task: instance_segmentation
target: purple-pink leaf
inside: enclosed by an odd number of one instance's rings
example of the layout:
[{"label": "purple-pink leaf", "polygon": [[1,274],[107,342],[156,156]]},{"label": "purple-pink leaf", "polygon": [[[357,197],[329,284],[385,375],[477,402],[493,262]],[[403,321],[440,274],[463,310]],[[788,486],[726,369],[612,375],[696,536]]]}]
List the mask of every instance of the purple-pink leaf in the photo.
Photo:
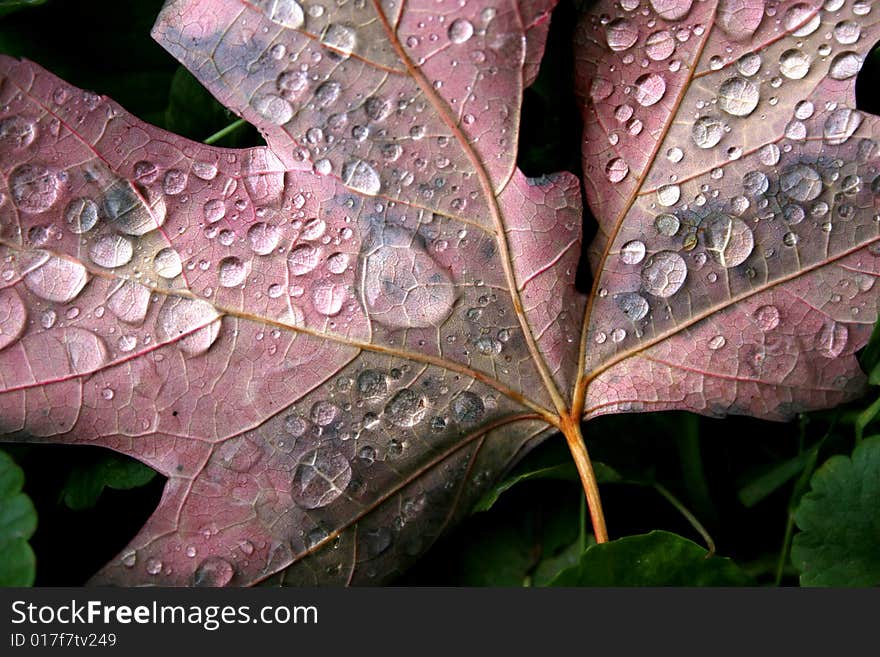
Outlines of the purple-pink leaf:
[{"label": "purple-pink leaf", "polygon": [[598,274],[584,331],[584,414],[588,417],[610,412],[684,409],[712,415],[739,413],[780,420],[804,410],[831,406],[859,394],[865,381],[854,354],[866,341],[877,316],[878,222],[878,121],[855,109],[854,82],[863,60],[880,34],[871,3],[849,0],[803,2],[653,0],[646,2],[602,2],[582,20],[577,32],[577,82],[585,125],[583,153],[587,197],[601,226],[590,257]]},{"label": "purple-pink leaf", "polygon": [[139,458],[169,478],[160,506],[132,543],[95,577],[96,583],[189,585],[360,583],[387,579],[426,549],[511,462],[553,429],[565,433],[584,473],[578,421],[603,413],[674,408],[719,415],[734,412],[779,419],[851,398],[865,382],[854,357],[876,319],[878,126],[854,109],[853,79],[879,30],[870,4],[862,0],[764,3],[760,0],[604,0],[586,14],[577,32],[578,86],[583,99],[585,188],[601,229],[590,253],[597,281],[589,298],[573,287],[581,249],[579,181],[566,173],[528,180],[515,167],[521,93],[536,75],[553,1],[486,3],[379,1],[309,9],[292,0],[171,0],[158,19],[153,35],[226,105],[262,130],[268,147],[237,151],[198,145],[138,121],[109,99],[75,89],[30,62],[0,59],[0,158],[5,180],[0,215],[0,430],[8,439],[102,445]]}]

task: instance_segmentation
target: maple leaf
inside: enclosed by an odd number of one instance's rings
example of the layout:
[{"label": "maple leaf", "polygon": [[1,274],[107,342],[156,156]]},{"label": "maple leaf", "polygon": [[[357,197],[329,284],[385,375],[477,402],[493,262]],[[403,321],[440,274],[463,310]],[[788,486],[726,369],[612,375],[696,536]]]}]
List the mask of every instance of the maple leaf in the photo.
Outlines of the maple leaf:
[{"label": "maple leaf", "polygon": [[[603,413],[678,408],[716,415],[733,412],[783,419],[800,410],[833,405],[860,392],[863,380],[853,354],[865,341],[876,316],[874,283],[875,122],[853,111],[852,82],[873,31],[864,2],[781,3],[771,18],[759,0],[598,3],[579,28],[579,85],[585,95],[585,189],[601,226],[592,251],[597,283],[588,299],[573,288],[581,248],[579,182],[569,173],[529,180],[514,167],[521,92],[537,73],[552,1],[488,4],[374,2],[305,7],[291,0],[171,0],[162,11],[153,33],[220,101],[262,130],[268,147],[239,151],[205,147],[141,123],[108,99],[78,91],[28,61],[2,60],[0,147],[8,198],[0,207],[0,427],[9,439],[98,444],[135,456],[169,478],[160,506],[131,544],[96,576],[95,582],[214,585],[377,582],[406,566],[479,498],[493,478],[541,438],[561,429],[582,472],[598,540],[605,539],[597,491],[580,433],[580,420]],[[810,95],[838,105],[797,106]]]}]

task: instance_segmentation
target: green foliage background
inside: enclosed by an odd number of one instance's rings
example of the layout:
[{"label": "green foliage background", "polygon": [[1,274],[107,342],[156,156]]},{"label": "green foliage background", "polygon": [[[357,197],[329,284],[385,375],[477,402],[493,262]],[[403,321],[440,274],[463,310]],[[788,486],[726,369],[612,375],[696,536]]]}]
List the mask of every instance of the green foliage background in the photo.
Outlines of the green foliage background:
[{"label": "green foliage background", "polygon": [[[879,429],[880,389],[872,387],[864,399],[837,409],[807,414],[785,425],[738,417],[716,420],[679,412],[602,417],[585,427],[588,448],[597,462],[612,543],[595,547],[589,533],[581,491],[562,438],[550,440],[529,455],[459,528],[434,545],[418,564],[395,580],[398,585],[499,585],[512,586],[575,585],[880,585],[880,438],[862,438]],[[132,460],[97,448],[9,444],[0,455],[0,569],[0,584],[80,585],[128,542],[155,508],[165,480]],[[74,84],[112,97],[140,118],[192,139],[205,140],[237,120],[148,36],[163,0],[0,0],[0,52],[31,59]],[[578,16],[574,0],[564,0],[555,13],[541,74],[524,99],[519,165],[530,176],[565,169],[579,174],[579,118],[572,93],[571,32]],[[880,114],[880,57],[876,48],[858,79],[857,94],[861,110]],[[215,141],[221,146],[239,147],[262,143],[256,130],[245,124]],[[880,384],[880,339],[876,336],[861,357],[873,385]],[[589,272],[578,273],[578,285],[589,290]],[[584,229],[589,237],[595,223],[587,216]],[[724,557],[708,556],[707,544]]]}]

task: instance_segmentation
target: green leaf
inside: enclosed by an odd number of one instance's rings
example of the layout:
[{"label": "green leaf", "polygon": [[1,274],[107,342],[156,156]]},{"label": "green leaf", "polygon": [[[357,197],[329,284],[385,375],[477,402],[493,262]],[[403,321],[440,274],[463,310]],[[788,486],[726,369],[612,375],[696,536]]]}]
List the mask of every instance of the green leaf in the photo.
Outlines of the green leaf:
[{"label": "green leaf", "polygon": [[61,497],[68,509],[79,510],[94,507],[105,487],[120,490],[125,490],[143,486],[153,479],[156,474],[154,470],[139,462],[121,455],[112,454],[101,457],[98,461],[75,467],[69,475],[61,492]]},{"label": "green leaf", "polygon": [[0,451],[0,556],[0,587],[29,586],[33,584],[35,573],[35,556],[28,542],[37,527],[37,517],[35,509],[29,497],[22,492],[24,481],[24,473],[7,453]]},{"label": "green leaf", "polygon": [[18,10],[37,6],[45,3],[47,0],[0,0],[0,18]]},{"label": "green leaf", "polygon": [[880,436],[872,436],[858,444],[850,457],[839,455],[829,458],[814,474],[811,481],[811,490],[802,498],[794,516],[797,526],[801,531],[793,538],[792,561],[800,574],[800,583],[805,586],[872,586],[880,584]]},{"label": "green leaf", "polygon": [[[521,482],[537,479],[551,479],[571,481],[578,481],[578,474],[572,461],[552,466],[527,471],[513,476],[502,481],[484,495],[474,508],[473,512],[484,512],[492,508],[502,494]],[[621,482],[622,478],[614,469],[600,462],[594,462],[593,467],[598,483],[610,483]]]},{"label": "green leaf", "polygon": [[751,580],[731,559],[715,556],[709,557],[706,550],[690,540],[669,532],[653,531],[647,534],[627,537],[589,547],[583,554],[578,564],[560,573],[551,584],[555,586],[742,586],[751,584]]}]

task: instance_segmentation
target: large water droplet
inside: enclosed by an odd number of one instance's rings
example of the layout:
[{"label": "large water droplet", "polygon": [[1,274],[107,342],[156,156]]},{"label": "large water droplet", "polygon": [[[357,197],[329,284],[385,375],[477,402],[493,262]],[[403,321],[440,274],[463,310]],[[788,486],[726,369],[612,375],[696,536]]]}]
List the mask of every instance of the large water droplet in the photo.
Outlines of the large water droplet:
[{"label": "large water droplet", "polygon": [[847,344],[849,332],[848,327],[844,324],[829,320],[822,327],[816,337],[815,345],[818,352],[823,356],[827,358],[837,358],[843,351]]},{"label": "large water droplet", "polygon": [[137,326],[143,322],[148,311],[150,298],[150,290],[146,287],[131,281],[125,281],[112,293],[107,302],[107,306],[113,314],[123,322]]},{"label": "large water droplet", "polygon": [[368,254],[364,276],[364,294],[368,309],[373,319],[389,327],[396,328],[440,326],[451,313],[455,299],[454,286],[448,274],[411,236],[400,231],[385,229],[382,238],[383,244]]},{"label": "large water droplet", "polygon": [[26,287],[32,292],[43,299],[60,303],[65,303],[73,300],[80,292],[88,281],[88,275],[85,267],[80,263],[57,257],[50,257],[41,266],[27,274],[24,279]]},{"label": "large water droplet", "polygon": [[[327,80],[318,86],[314,93],[315,102],[318,106],[324,108],[328,107],[336,102],[340,96],[342,91],[342,84],[333,80]],[[320,136],[318,139],[312,141],[320,141]]]},{"label": "large water droplet", "polygon": [[754,247],[754,236],[752,230],[740,219],[721,214],[712,217],[704,223],[702,232],[707,251],[713,255],[723,267],[730,268],[740,265],[749,257]]},{"label": "large water droplet", "polygon": [[319,508],[328,505],[341,495],[350,482],[352,473],[350,464],[345,456],[332,447],[325,445],[304,454],[299,463],[294,474],[291,491],[293,501],[302,508],[309,509]]},{"label": "large water droplet", "polygon": [[9,176],[9,185],[15,205],[23,212],[33,214],[45,212],[56,202],[60,193],[60,185],[57,175],[43,164],[24,164],[15,168]]},{"label": "large water droplet", "polygon": [[20,149],[29,146],[34,140],[36,136],[36,127],[33,121],[20,116],[14,116],[0,121],[0,141],[14,149]]},{"label": "large water droplet", "polygon": [[620,248],[620,260],[626,264],[637,264],[644,259],[646,252],[646,247],[644,243],[638,240],[634,240],[626,243]]},{"label": "large water droplet", "polygon": [[137,189],[126,181],[115,181],[105,193],[103,204],[106,215],[118,230],[128,235],[139,236],[143,235],[162,226],[166,217],[166,206],[162,196],[158,195],[150,202],[147,196],[147,191]]},{"label": "large water droplet", "polygon": [[359,159],[355,159],[346,163],[343,168],[342,175],[342,180],[344,184],[354,190],[367,195],[374,196],[379,193],[381,186],[380,178],[378,173],[370,164],[363,160]]},{"label": "large water droplet", "polygon": [[321,253],[320,249],[310,244],[304,244],[293,249],[288,255],[287,261],[289,269],[292,275],[297,276],[302,276],[314,270],[321,261]]},{"label": "large water droplet", "polygon": [[219,587],[226,586],[232,579],[235,573],[235,570],[231,563],[220,557],[213,556],[205,559],[201,563],[196,569],[193,575],[193,586],[198,587]]},{"label": "large water droplet", "polygon": [[676,21],[682,19],[690,12],[694,0],[650,0],[650,4],[660,17],[668,21]]},{"label": "large water droplet", "polygon": [[759,91],[756,85],[744,78],[738,77],[732,77],[722,83],[719,89],[718,100],[718,106],[727,113],[734,116],[747,116],[755,110],[759,101]]},{"label": "large water droplet", "polygon": [[19,295],[11,288],[0,289],[0,351],[17,340],[22,333],[27,323],[27,311]]},{"label": "large water droplet", "polygon": [[767,332],[774,329],[779,325],[780,319],[780,314],[778,309],[772,305],[763,305],[756,309],[754,316],[755,321],[761,331]]},{"label": "large water droplet", "polygon": [[674,184],[661,186],[657,190],[657,200],[660,205],[664,207],[670,207],[678,203],[681,193],[680,187]]},{"label": "large water droplet", "polygon": [[850,51],[837,54],[832,60],[829,69],[829,76],[836,80],[845,80],[856,76],[861,68],[862,64],[862,57],[857,53]]},{"label": "large water droplet", "polygon": [[189,355],[197,355],[206,351],[216,339],[220,327],[219,314],[213,306],[203,301],[179,297],[169,297],[165,301],[157,316],[156,331],[157,338],[161,343],[177,341],[181,349]]},{"label": "large water droplet", "polygon": [[453,43],[460,44],[469,40],[474,33],[474,26],[470,21],[464,18],[459,18],[452,22],[448,30],[448,37]]},{"label": "large water droplet", "polygon": [[263,94],[255,97],[251,103],[255,111],[262,117],[273,124],[280,125],[288,123],[293,117],[294,111],[292,106],[286,99],[274,94]]},{"label": "large water droplet", "polygon": [[628,20],[621,17],[610,22],[606,27],[606,40],[609,47],[614,51],[623,51],[628,49],[634,45],[638,39],[639,34],[638,27]]},{"label": "large water droplet", "polygon": [[89,256],[93,263],[103,268],[114,268],[122,266],[130,262],[133,256],[133,246],[130,240],[120,235],[105,235],[96,240],[91,246],[89,252]]},{"label": "large water droplet", "polygon": [[822,192],[823,185],[820,175],[812,168],[803,164],[794,164],[784,170],[780,178],[780,188],[788,197],[795,201],[801,202],[815,200]]},{"label": "large water droplet", "polygon": [[345,57],[349,56],[355,48],[357,44],[357,36],[356,32],[352,27],[342,24],[333,23],[328,25],[321,37],[321,43],[332,48]]},{"label": "large water droplet", "polygon": [[154,257],[153,266],[155,271],[158,276],[168,279],[172,279],[181,274],[182,270],[182,264],[180,256],[177,251],[170,247],[162,248]]},{"label": "large water droplet", "polygon": [[701,116],[693,123],[691,134],[693,140],[698,147],[706,149],[711,148],[718,144],[722,139],[724,132],[724,128],[722,123],[719,119],[708,116]]},{"label": "large water droplet", "polygon": [[64,214],[66,223],[70,231],[76,234],[82,234],[87,232],[93,228],[96,224],[98,219],[98,208],[96,203],[91,199],[84,197],[73,199],[67,206]]},{"label": "large water droplet", "polygon": [[313,307],[320,313],[326,316],[333,316],[337,314],[341,311],[344,301],[349,297],[345,286],[329,279],[324,279],[315,283],[312,292],[312,299]]},{"label": "large water droplet", "polygon": [[410,389],[404,388],[396,393],[385,407],[384,412],[385,416],[392,424],[402,427],[411,427],[417,425],[423,418],[426,412],[427,404],[423,397]]},{"label": "large water droplet", "polygon": [[635,292],[621,294],[617,298],[617,303],[622,312],[632,321],[638,321],[644,318],[650,309],[647,300],[642,296]]},{"label": "large water droplet", "polygon": [[246,278],[247,272],[245,264],[238,257],[232,256],[221,259],[218,267],[219,281],[220,286],[229,288],[236,287],[242,284]]},{"label": "large water droplet", "polygon": [[648,57],[655,61],[662,61],[668,58],[675,52],[676,42],[673,36],[666,29],[652,33],[647,37],[645,45],[645,51]]},{"label": "large water droplet", "polygon": [[469,391],[462,391],[452,400],[451,405],[452,415],[456,422],[463,424],[473,424],[479,421],[483,417],[485,410],[485,405],[482,399],[474,393]]},{"label": "large water droplet", "polygon": [[606,176],[610,182],[615,183],[619,182],[627,176],[629,172],[629,165],[621,158],[614,158],[607,163],[605,169]]},{"label": "large water droplet", "polygon": [[809,73],[810,67],[810,57],[805,52],[795,49],[789,49],[782,53],[779,60],[781,74],[787,78],[796,80],[803,79]]},{"label": "large water droplet", "polygon": [[860,127],[862,120],[862,113],[848,108],[839,108],[831,113],[826,119],[823,128],[823,134],[824,138],[829,145],[837,145],[842,144],[848,140],[856,131]]},{"label": "large water droplet", "polygon": [[764,16],[765,6],[764,0],[720,0],[716,12],[716,24],[734,40],[744,40],[750,38],[758,28]]},{"label": "large water droplet", "polygon": [[812,6],[806,3],[797,3],[789,8],[785,13],[783,19],[783,23],[786,31],[790,31],[794,37],[799,37],[808,36],[817,30],[821,22],[821,18],[816,6]]},{"label": "large water droplet", "polygon": [[368,369],[361,372],[357,378],[357,386],[358,390],[363,397],[367,399],[374,399],[383,398],[387,393],[387,380],[385,375],[381,372],[372,369]]},{"label": "large water droplet", "polygon": [[662,99],[666,90],[666,81],[659,73],[650,73],[641,76],[636,79],[634,92],[636,100],[641,105],[646,107],[654,105]]},{"label": "large water droplet", "polygon": [[645,290],[652,295],[665,298],[672,297],[682,286],[687,276],[687,266],[683,258],[677,253],[670,251],[660,251],[649,258],[642,269],[641,277]]},{"label": "large water droplet", "polygon": [[834,26],[833,33],[836,40],[843,45],[850,45],[855,43],[859,40],[861,33],[860,25],[854,21],[845,20],[839,22]]},{"label": "large water droplet", "polygon": [[275,226],[264,222],[257,222],[248,229],[247,237],[251,248],[253,252],[259,255],[267,255],[273,252],[280,240],[280,233]]},{"label": "large water droplet", "polygon": [[269,19],[277,24],[290,29],[296,29],[302,26],[304,21],[304,14],[302,6],[294,0],[257,0],[256,5],[265,12]]}]

